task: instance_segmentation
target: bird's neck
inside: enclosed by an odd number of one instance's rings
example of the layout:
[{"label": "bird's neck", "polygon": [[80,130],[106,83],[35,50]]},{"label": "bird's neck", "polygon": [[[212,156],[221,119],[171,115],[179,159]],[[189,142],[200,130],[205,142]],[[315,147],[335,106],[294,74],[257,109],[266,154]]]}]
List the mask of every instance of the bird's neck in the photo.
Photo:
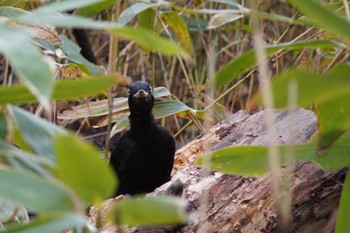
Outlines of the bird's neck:
[{"label": "bird's neck", "polygon": [[148,127],[153,126],[155,125],[155,121],[154,117],[152,113],[146,113],[148,114],[143,113],[143,114],[132,113],[129,115],[130,127],[132,131],[136,131],[141,130]]}]

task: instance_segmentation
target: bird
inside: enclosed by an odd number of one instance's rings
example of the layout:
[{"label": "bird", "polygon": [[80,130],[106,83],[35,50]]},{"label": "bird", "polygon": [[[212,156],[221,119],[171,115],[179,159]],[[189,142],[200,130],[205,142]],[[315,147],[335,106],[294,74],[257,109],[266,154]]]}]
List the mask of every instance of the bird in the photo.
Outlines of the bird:
[{"label": "bird", "polygon": [[158,187],[170,180],[174,161],[174,156],[176,147],[174,138],[166,128],[156,124],[154,116],[152,112],[154,104],[154,98],[151,86],[147,82],[141,81],[136,81],[129,86],[128,99],[129,110],[130,112],[129,117],[130,129],[123,134],[117,145],[113,150],[111,154],[109,163],[115,172],[119,181],[119,184],[114,196],[125,195],[145,194],[153,191]]}]

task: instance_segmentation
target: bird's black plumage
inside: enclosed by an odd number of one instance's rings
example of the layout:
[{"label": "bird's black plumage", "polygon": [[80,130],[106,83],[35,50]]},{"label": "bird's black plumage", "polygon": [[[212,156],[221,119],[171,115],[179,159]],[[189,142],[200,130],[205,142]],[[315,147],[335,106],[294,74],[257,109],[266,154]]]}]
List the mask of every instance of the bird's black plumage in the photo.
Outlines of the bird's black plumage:
[{"label": "bird's black plumage", "polygon": [[121,138],[117,146],[111,154],[110,163],[117,175],[119,180],[119,186],[116,195],[125,194],[138,194],[150,192],[170,179],[170,174],[173,167],[175,148],[175,142],[172,136],[167,129],[156,124],[152,112],[154,101],[152,90],[149,83],[138,81],[131,84],[129,88],[128,102],[130,113],[129,117],[130,125],[130,129]]}]

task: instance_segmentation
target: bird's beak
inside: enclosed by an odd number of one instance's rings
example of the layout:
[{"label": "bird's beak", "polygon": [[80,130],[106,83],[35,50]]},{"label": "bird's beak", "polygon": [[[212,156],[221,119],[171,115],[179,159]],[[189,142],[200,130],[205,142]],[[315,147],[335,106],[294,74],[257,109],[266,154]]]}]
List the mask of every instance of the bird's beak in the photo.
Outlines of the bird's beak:
[{"label": "bird's beak", "polygon": [[149,93],[141,89],[139,91],[133,95],[133,97],[138,98],[136,99],[140,98],[144,98],[148,97]]}]

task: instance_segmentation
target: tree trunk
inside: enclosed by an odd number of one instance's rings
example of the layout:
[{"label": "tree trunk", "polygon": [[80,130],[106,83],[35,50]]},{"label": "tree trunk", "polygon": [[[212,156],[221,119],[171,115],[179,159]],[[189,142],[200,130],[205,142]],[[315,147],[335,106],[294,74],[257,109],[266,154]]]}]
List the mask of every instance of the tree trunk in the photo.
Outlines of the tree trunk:
[{"label": "tree trunk", "polygon": [[[270,188],[271,174],[267,174],[261,177],[245,177],[212,172],[192,165],[193,161],[201,153],[229,146],[242,145],[266,145],[268,141],[264,123],[264,111],[250,115],[242,110],[212,128],[208,132],[177,151],[173,177],[171,181],[157,189],[152,195],[160,195],[168,192],[169,186],[179,179],[185,185],[182,195],[188,202],[188,211],[192,217],[188,224],[179,226],[125,229],[125,232],[209,232],[245,232],[249,233],[256,232],[333,232],[335,223],[340,194],[346,171],[342,170],[324,172],[318,165],[308,162],[296,162],[281,168],[282,174],[290,174],[290,189],[283,194],[290,194],[291,205],[288,225],[282,226],[279,212]],[[295,136],[294,143],[306,143],[315,132],[317,128],[317,119],[313,112],[303,109],[298,109],[293,116]],[[285,111],[275,111],[275,121],[279,144],[292,143],[288,132],[290,122]]]}]

